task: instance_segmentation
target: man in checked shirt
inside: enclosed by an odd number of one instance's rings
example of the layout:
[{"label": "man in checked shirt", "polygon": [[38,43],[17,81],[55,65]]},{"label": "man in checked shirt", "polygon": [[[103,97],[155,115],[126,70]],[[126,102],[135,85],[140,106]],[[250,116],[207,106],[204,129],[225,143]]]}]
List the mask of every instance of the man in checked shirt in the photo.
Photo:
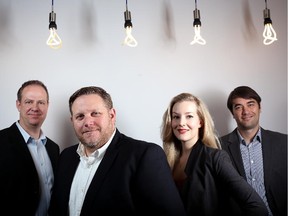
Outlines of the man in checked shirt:
[{"label": "man in checked shirt", "polygon": [[237,124],[237,128],[230,133],[222,137],[221,138],[221,142],[222,148],[228,152],[234,165],[238,171],[257,192],[261,196],[269,211],[269,215],[278,216],[287,216],[287,134],[277,132],[264,129],[259,125],[259,122],[261,110],[261,98],[255,90],[247,86],[239,86],[232,91],[229,96],[227,102],[227,106],[231,113]]}]

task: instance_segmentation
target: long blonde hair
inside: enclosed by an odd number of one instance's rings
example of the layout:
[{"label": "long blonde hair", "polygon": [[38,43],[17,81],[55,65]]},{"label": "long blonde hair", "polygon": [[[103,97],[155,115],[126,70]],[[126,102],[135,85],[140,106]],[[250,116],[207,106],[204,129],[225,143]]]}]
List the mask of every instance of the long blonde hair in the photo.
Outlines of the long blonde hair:
[{"label": "long blonde hair", "polygon": [[176,103],[186,101],[190,101],[195,102],[197,109],[197,114],[202,122],[202,126],[199,130],[199,139],[207,146],[212,148],[216,148],[221,149],[219,139],[217,133],[215,129],[214,122],[210,114],[208,109],[204,103],[197,97],[189,93],[182,93],[174,97],[173,97],[168,107],[163,115],[161,129],[161,138],[163,142],[163,148],[166,154],[168,162],[172,170],[174,167],[175,163],[179,158],[181,154],[182,150],[182,146],[181,141],[177,139],[173,132],[171,124],[172,118],[172,111],[173,107]]}]

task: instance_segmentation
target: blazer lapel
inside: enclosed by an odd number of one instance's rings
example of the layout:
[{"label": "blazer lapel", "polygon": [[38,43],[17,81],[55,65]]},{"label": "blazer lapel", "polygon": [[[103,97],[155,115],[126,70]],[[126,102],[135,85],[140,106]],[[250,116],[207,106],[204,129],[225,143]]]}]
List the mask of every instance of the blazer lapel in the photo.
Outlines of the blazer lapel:
[{"label": "blazer lapel", "polygon": [[117,145],[120,141],[119,140],[121,136],[120,132],[117,130],[115,135],[108,148],[107,149],[105,154],[93,178],[90,185],[85,198],[82,209],[83,213],[87,207],[89,210],[89,206],[93,204],[93,200],[89,197],[94,197],[97,192],[101,187],[103,182],[105,181],[105,177],[107,173],[112,165],[119,151]]},{"label": "blazer lapel", "polygon": [[[15,122],[10,128],[9,131],[9,139],[11,139],[11,143],[10,144],[13,149],[14,149],[15,155],[17,155],[22,158],[21,159],[20,161],[21,161],[34,169],[35,169],[35,173],[36,172],[36,168],[34,164],[33,159],[28,148],[27,144],[24,139],[19,130]],[[19,157],[18,159],[20,159]]]},{"label": "blazer lapel", "polygon": [[246,175],[245,172],[241,155],[240,148],[239,137],[238,139],[237,129],[235,129],[231,134],[229,137],[228,142],[229,143],[228,145],[229,153],[231,154],[231,158],[232,162],[237,170],[240,174],[242,176],[246,179]]},{"label": "blazer lapel", "polygon": [[269,144],[275,142],[275,140],[270,140],[269,135],[268,137],[264,129],[261,128],[261,132],[262,140],[261,140],[263,156],[263,160],[264,176],[264,180],[265,184],[269,185],[269,178],[272,177],[271,172],[272,167],[270,166],[272,165],[271,161],[274,149],[273,150],[273,145]]}]

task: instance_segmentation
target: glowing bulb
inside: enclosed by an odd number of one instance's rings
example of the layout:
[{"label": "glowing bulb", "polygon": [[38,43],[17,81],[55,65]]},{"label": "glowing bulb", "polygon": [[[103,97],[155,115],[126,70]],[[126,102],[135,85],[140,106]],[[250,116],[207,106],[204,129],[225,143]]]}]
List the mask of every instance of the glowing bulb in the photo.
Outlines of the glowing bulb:
[{"label": "glowing bulb", "polygon": [[265,24],[264,31],[263,30],[263,35],[264,39],[263,42],[265,45],[269,45],[275,41],[277,40],[277,36],[275,31],[272,26],[272,24]]},{"label": "glowing bulb", "polygon": [[57,31],[56,18],[56,13],[55,13],[52,11],[49,15],[49,28],[50,34],[46,42],[47,45],[54,49],[58,49],[62,47],[62,41],[58,34],[57,35],[56,29]]},{"label": "glowing bulb", "polygon": [[200,17],[200,11],[197,9],[196,9],[193,11],[194,15],[194,20],[193,24],[194,28],[194,32],[195,34],[193,39],[190,44],[192,45],[196,43],[200,44],[201,45],[205,45],[206,43],[205,39],[203,39],[200,33],[201,24]]},{"label": "glowing bulb", "polygon": [[270,10],[266,8],[263,13],[264,15],[264,27],[263,36],[264,38],[263,42],[265,45],[269,45],[273,43],[273,42],[277,40],[277,36],[275,31],[272,26],[272,20],[270,18]]},{"label": "glowing bulb", "polygon": [[205,38],[204,40],[200,34],[200,25],[196,25],[194,28],[194,32],[195,32],[194,38],[191,42],[190,44],[192,45],[196,43],[203,45],[207,44],[206,43]]},{"label": "glowing bulb", "polygon": [[54,49],[60,49],[58,48],[62,47],[62,41],[58,34],[57,33],[55,28],[51,28],[49,29],[50,33],[50,34],[48,38],[46,44],[47,42],[47,45]]},{"label": "glowing bulb", "polygon": [[131,26],[127,26],[126,29],[126,36],[124,40],[123,44],[131,47],[135,47],[139,44],[138,43],[134,37],[133,37],[131,33],[132,33],[132,28]]},{"label": "glowing bulb", "polygon": [[139,44],[138,43],[134,37],[132,35],[132,28],[131,15],[130,10],[129,12],[126,5],[126,11],[124,12],[124,16],[125,20],[124,27],[126,32],[126,36],[123,42],[123,45],[126,45],[131,47],[135,47]]}]

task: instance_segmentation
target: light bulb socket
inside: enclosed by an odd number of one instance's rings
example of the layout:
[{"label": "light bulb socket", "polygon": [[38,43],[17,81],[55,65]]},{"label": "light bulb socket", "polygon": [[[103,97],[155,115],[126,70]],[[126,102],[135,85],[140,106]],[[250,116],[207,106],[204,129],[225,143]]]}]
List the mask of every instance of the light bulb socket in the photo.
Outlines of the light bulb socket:
[{"label": "light bulb socket", "polygon": [[124,24],[124,28],[128,27],[132,27],[131,16],[131,15],[130,11],[126,10],[124,13],[125,23]]},{"label": "light bulb socket", "polygon": [[263,13],[264,19],[264,25],[268,24],[272,24],[272,21],[270,17],[270,9],[266,9],[268,8],[264,9]]},{"label": "light bulb socket", "polygon": [[57,29],[56,20],[56,13],[55,13],[52,11],[49,15],[49,29],[53,29],[51,28]]},{"label": "light bulb socket", "polygon": [[193,26],[201,26],[201,22],[200,19],[194,19]]},{"label": "light bulb socket", "polygon": [[54,21],[55,23],[56,19],[56,12],[55,14],[53,10],[52,12],[49,13],[49,22],[53,22]]},{"label": "light bulb socket", "polygon": [[49,29],[57,29],[57,26],[56,22],[53,21],[49,23]]},{"label": "light bulb socket", "polygon": [[194,26],[201,26],[200,15],[200,10],[196,9],[193,11],[194,17],[193,27]]},{"label": "light bulb socket", "polygon": [[196,9],[193,11],[194,17],[194,19],[199,19],[200,21],[200,10]]},{"label": "light bulb socket", "polygon": [[264,18],[264,25],[268,24],[272,24],[272,20],[269,18]]}]

